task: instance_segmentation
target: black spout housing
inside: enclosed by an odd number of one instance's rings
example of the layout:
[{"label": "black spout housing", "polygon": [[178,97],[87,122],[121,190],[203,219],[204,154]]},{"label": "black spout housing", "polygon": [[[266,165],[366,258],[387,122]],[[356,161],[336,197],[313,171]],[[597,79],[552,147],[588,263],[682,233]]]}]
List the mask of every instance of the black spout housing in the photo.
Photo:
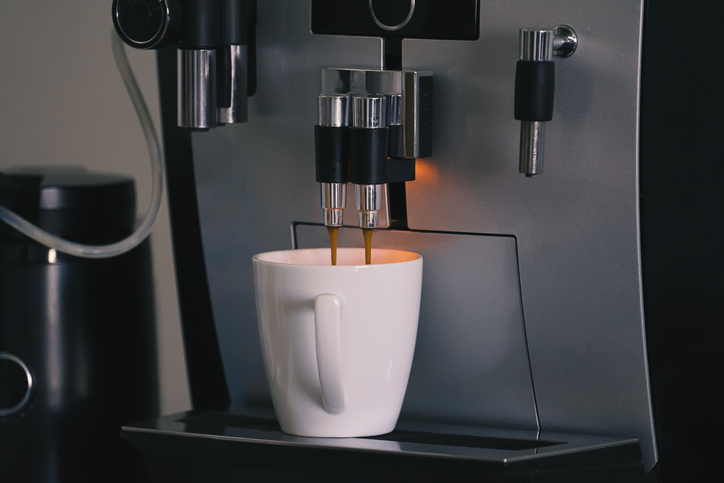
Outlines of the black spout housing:
[{"label": "black spout housing", "polygon": [[351,182],[355,184],[366,185],[383,184],[389,182],[388,175],[388,159],[387,155],[388,145],[388,128],[351,128],[351,139],[352,159]]},{"label": "black spout housing", "polygon": [[346,183],[350,181],[350,131],[348,127],[321,126],[317,125],[315,128],[315,149],[316,171],[316,181],[324,183]]}]

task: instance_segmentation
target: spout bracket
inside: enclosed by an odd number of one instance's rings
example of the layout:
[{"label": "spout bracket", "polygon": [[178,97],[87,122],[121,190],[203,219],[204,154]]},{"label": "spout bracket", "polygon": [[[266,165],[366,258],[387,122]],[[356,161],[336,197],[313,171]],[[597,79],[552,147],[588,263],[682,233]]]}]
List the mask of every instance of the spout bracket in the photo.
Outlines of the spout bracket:
[{"label": "spout bracket", "polygon": [[[389,97],[391,101],[400,102],[401,137],[397,134],[389,146],[394,149],[388,152],[390,158],[412,158],[432,156],[432,72],[422,71],[380,70],[323,68],[321,95],[330,95],[348,94],[362,97],[383,95]],[[386,122],[388,126],[394,123]]]}]

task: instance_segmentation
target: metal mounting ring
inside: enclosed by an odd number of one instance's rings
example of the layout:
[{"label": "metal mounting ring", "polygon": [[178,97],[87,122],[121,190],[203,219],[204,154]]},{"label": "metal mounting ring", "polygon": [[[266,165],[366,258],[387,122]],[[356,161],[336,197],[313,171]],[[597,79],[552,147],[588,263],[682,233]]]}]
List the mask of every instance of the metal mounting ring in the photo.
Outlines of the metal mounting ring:
[{"label": "metal mounting ring", "polygon": [[374,11],[373,0],[369,0],[368,4],[370,13],[375,23],[381,28],[388,31],[395,31],[400,29],[404,27],[408,24],[412,17],[414,13],[415,9],[415,0],[410,0],[410,8],[409,12],[407,16],[400,24],[392,26],[382,23],[377,17]]},{"label": "metal mounting ring", "polygon": [[27,384],[27,388],[23,397],[19,403],[11,407],[5,408],[0,408],[0,417],[10,416],[23,410],[30,398],[34,387],[34,379],[31,372],[26,364],[19,358],[7,352],[0,352],[0,360],[6,360],[14,363],[20,367],[24,371]]},{"label": "metal mounting ring", "polygon": [[553,52],[555,56],[566,58],[571,56],[576,51],[578,44],[578,38],[576,32],[570,26],[564,25],[558,25],[553,28],[554,37]]}]

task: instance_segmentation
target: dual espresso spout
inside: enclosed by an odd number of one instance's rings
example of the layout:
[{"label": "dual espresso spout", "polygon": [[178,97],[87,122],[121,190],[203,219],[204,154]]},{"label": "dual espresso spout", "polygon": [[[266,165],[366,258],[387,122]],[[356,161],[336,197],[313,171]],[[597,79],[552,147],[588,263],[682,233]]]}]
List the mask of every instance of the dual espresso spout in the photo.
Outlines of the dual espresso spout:
[{"label": "dual espresso spout", "polygon": [[319,95],[319,122],[315,129],[317,181],[321,183],[321,196],[325,227],[339,227],[343,225],[344,210],[346,206],[346,188],[348,181],[354,184],[359,228],[374,229],[380,227],[380,212],[385,184],[392,181],[406,181],[414,179],[414,168],[400,178],[390,174],[389,166],[391,154],[402,141],[402,129],[401,114],[402,96],[394,94],[388,95],[354,96],[346,95]]},{"label": "dual espresso spout", "polygon": [[315,127],[316,180],[321,184],[321,197],[325,226],[332,228],[343,226],[347,183],[354,184],[359,227],[368,230],[387,227],[388,220],[381,216],[385,187],[390,183],[413,181],[415,177],[415,159],[432,155],[432,72],[325,68],[322,72],[322,87],[318,102],[318,123]]}]

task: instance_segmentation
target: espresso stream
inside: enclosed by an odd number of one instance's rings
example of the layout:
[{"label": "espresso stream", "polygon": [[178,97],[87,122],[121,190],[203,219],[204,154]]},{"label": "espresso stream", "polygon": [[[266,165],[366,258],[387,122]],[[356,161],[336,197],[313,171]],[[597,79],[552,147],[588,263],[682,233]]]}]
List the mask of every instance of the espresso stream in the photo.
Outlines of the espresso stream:
[{"label": "espresso stream", "polygon": [[[328,233],[330,238],[331,256],[331,265],[337,265],[337,257],[338,239],[339,227],[327,227]],[[373,229],[362,229],[365,246],[365,264],[371,264],[372,252],[372,238],[374,231]]]},{"label": "espresso stream", "polygon": [[331,265],[337,265],[337,251],[339,227],[327,227],[330,239],[331,251]]},{"label": "espresso stream", "polygon": [[365,264],[371,264],[372,252],[372,236],[375,230],[371,229],[362,229],[363,233],[365,246]]}]

